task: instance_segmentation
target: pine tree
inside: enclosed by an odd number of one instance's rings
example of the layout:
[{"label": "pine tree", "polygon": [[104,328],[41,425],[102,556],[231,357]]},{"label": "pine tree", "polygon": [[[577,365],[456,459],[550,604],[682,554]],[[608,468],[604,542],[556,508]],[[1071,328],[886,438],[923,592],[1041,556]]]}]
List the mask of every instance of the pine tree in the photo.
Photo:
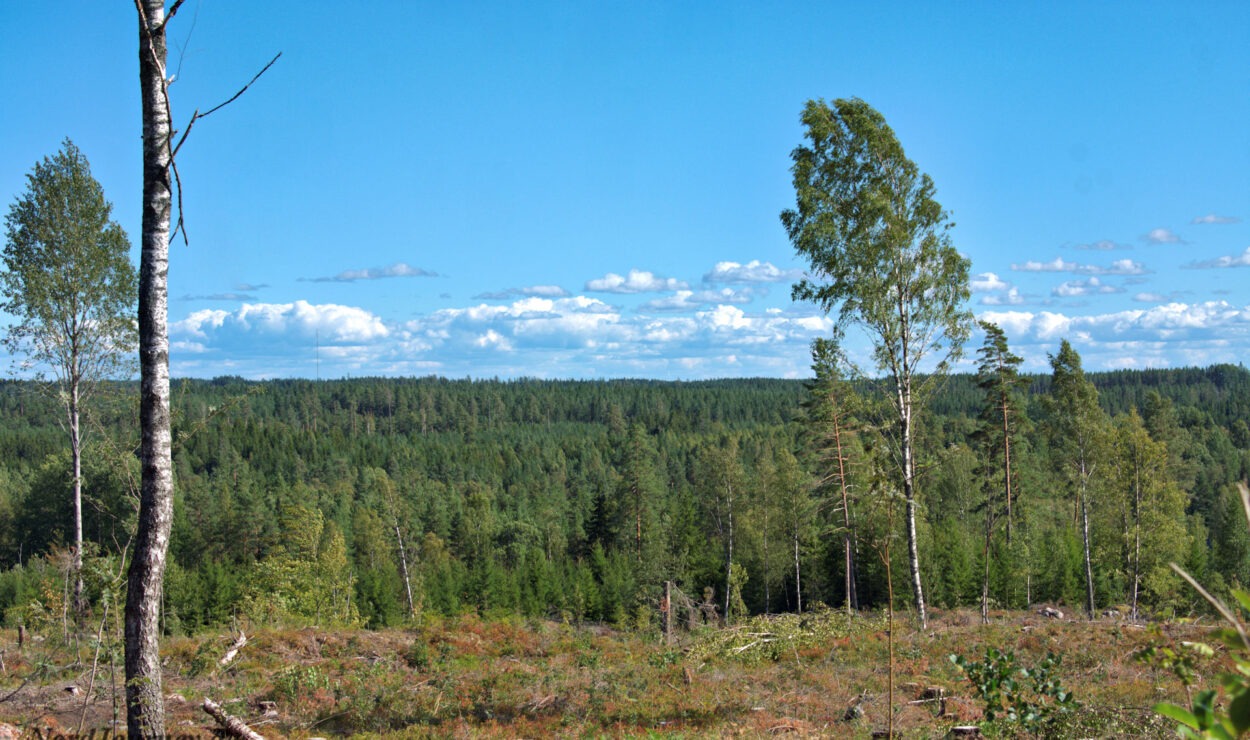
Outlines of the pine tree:
[{"label": "pine tree", "polygon": [[979,325],[986,334],[984,343],[977,353],[979,357],[977,383],[985,394],[977,431],[975,436],[986,462],[985,489],[987,493],[985,504],[984,566],[981,599],[982,621],[988,623],[988,610],[993,532],[1000,501],[997,494],[1000,490],[1005,514],[1006,544],[1010,550],[1014,522],[1015,466],[1014,454],[1018,456],[1020,439],[1028,428],[1021,392],[1025,382],[1017,373],[1023,359],[1010,351],[1005,333],[997,325],[982,321]]}]

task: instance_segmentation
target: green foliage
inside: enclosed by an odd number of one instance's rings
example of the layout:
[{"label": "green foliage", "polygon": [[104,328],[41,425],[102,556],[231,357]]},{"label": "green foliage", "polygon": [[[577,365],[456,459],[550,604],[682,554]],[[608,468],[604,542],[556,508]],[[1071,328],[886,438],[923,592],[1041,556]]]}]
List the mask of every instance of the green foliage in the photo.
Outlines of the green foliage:
[{"label": "green foliage", "polygon": [[985,703],[984,714],[987,721],[1003,720],[1017,725],[1029,734],[1042,734],[1079,706],[1071,692],[1062,686],[1058,673],[1061,657],[1050,653],[1034,667],[1019,667],[1013,651],[1001,651],[992,647],[987,650],[984,661],[970,661],[962,656],[953,654],[948,657],[965,675],[972,684],[977,695]]},{"label": "green foliage", "polygon": [[[169,633],[193,634],[249,616],[302,625],[357,619],[376,628],[409,620],[396,525],[402,534],[417,613],[452,615],[475,611],[630,625],[652,622],[664,579],[692,595],[714,586],[718,611],[724,609],[727,537],[716,536],[713,479],[725,471],[711,459],[736,462],[734,564],[751,575],[740,592],[747,614],[796,610],[800,575],[803,602],[846,603],[846,533],[850,534],[854,594],[865,609],[885,605],[885,572],[869,545],[890,533],[873,496],[886,489],[872,455],[890,452],[867,423],[883,415],[861,399],[878,397],[874,383],[859,378],[808,390],[802,381],[752,380],[697,383],[384,380],[247,382],[226,378],[176,382],[177,492],[162,625]],[[1225,425],[1229,409],[1250,408],[1250,386],[1235,368],[1089,375],[1087,379],[1116,403],[1158,393],[1161,399],[1141,418],[1153,444],[1136,446],[1158,460],[1157,442],[1167,439],[1167,486],[1142,489],[1142,532],[1161,516],[1166,540],[1143,538],[1140,562],[1142,612],[1155,614],[1209,609],[1158,564],[1177,558],[1221,596],[1250,580],[1250,547],[1234,486],[1243,459]],[[43,556],[66,544],[69,531],[59,406],[24,382],[0,381],[0,610],[14,616],[37,598],[40,578],[49,571],[64,592],[60,565],[44,566]],[[948,377],[915,444],[924,475],[917,526],[926,587],[936,604],[974,604],[983,570],[982,474],[971,434],[985,398],[972,375]],[[1056,484],[1055,469],[1068,450],[1050,443],[1051,419],[1037,400],[1051,379],[1033,377],[1026,411],[1039,423],[1023,432],[1015,531],[1007,548],[1001,508],[991,553],[991,597],[1006,606],[1042,601],[1070,607],[1083,601],[1083,552],[1070,489]],[[84,457],[84,532],[88,551],[114,555],[127,543],[134,519],[135,460],[115,452],[132,445],[134,384],[108,384],[108,397],[119,401],[94,413],[100,431]],[[1123,536],[1133,514],[1120,473],[1126,447],[1112,447],[1098,461],[1090,500],[1095,582],[1105,603],[1127,603],[1136,558]],[[640,562],[628,475],[632,465],[644,483],[643,552]],[[829,430],[831,412],[843,420],[845,508]],[[1190,483],[1174,478],[1173,444],[1182,445]],[[896,573],[907,568],[905,547],[891,548]],[[911,592],[899,579],[900,601]]]},{"label": "green foliage", "polygon": [[317,666],[307,665],[298,665],[289,667],[274,676],[271,696],[277,701],[294,702],[317,690],[331,689],[331,682],[328,676]]},{"label": "green foliage", "polygon": [[764,660],[777,661],[787,658],[796,658],[801,650],[814,647],[825,648],[849,637],[866,635],[886,630],[885,616],[848,615],[845,611],[819,606],[803,615],[787,614],[764,617],[758,616],[744,621],[732,629],[710,631],[700,635],[686,652],[691,659],[702,660],[717,657],[752,663]]},{"label": "green foliage", "polygon": [[121,226],[111,219],[111,204],[106,201],[100,184],[92,177],[87,159],[68,138],[57,154],[38,163],[27,177],[27,189],[11,206],[6,218],[6,238],[0,282],[5,299],[2,308],[19,319],[9,327],[5,342],[11,353],[24,356],[38,374],[50,369],[64,388],[127,373],[134,359],[129,355],[137,339],[133,311],[137,298],[137,277],[129,258],[129,241]]},{"label": "green foliage", "polygon": [[[1178,723],[1177,732],[1183,738],[1214,738],[1218,740],[1229,740],[1242,737],[1250,731],[1250,629],[1244,615],[1250,611],[1250,592],[1234,588],[1231,592],[1238,608],[1231,608],[1211,594],[1176,565],[1175,569],[1216,608],[1225,621],[1225,627],[1215,634],[1229,648],[1235,670],[1222,672],[1219,677],[1220,689],[1205,689],[1194,695],[1190,708],[1168,703],[1157,704],[1154,710]],[[1192,673],[1191,664],[1166,651],[1162,656],[1164,665],[1179,673],[1188,690]],[[1243,514],[1250,525],[1250,489],[1244,483],[1239,485]],[[1199,645],[1198,650],[1208,655],[1212,653],[1209,647]],[[1219,702],[1222,692],[1224,703]]]},{"label": "green foliage", "polygon": [[[922,358],[944,347],[953,356],[968,333],[972,314],[962,307],[968,296],[968,263],[950,242],[948,214],[935,199],[936,186],[908,157],[882,115],[860,99],[839,99],[831,105],[819,100],[808,101],[802,115],[807,143],[792,151],[796,207],[780,215],[795,250],[811,262],[815,279],[804,279],[794,286],[794,298],[818,302],[826,311],[838,310],[834,340],[839,341],[843,327],[852,324],[864,327],[872,338],[877,367],[910,376]],[[947,358],[939,356],[943,368]]]}]

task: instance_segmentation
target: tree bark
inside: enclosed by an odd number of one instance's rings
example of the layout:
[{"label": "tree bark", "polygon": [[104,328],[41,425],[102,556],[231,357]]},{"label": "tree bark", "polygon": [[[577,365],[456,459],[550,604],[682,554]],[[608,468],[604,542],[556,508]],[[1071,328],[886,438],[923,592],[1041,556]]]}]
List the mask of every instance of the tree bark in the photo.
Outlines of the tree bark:
[{"label": "tree bark", "polygon": [[[858,606],[854,593],[852,533],[849,511],[848,488],[845,465],[845,460],[841,438],[841,412],[834,408],[833,425],[836,460],[837,464],[843,516],[844,571],[846,607],[848,614],[852,613]],[[796,570],[797,568],[797,527],[796,529]]]},{"label": "tree bark", "polygon": [[82,488],[82,468],[81,461],[82,447],[79,406],[79,389],[76,375],[71,375],[69,391],[68,410],[72,463],[72,499],[75,535],[72,566],[75,578],[73,603],[76,620],[80,625],[86,611],[86,605],[82,573],[83,551]]},{"label": "tree bark", "polygon": [[915,468],[912,435],[912,402],[910,388],[904,384],[899,385],[900,436],[903,476],[909,567],[919,625],[922,630],[927,629],[927,615],[921,579],[916,526],[916,515]]},{"label": "tree bark", "polygon": [[1001,406],[1003,414],[1004,471],[1006,503],[1006,545],[1011,546],[1013,521],[1011,466],[1010,428],[1009,419],[1009,409],[1008,398],[1004,390],[1001,400]]},{"label": "tree bark", "polygon": [[732,590],[732,574],[734,543],[733,498],[733,488],[731,483],[726,486],[727,498],[727,514],[728,534],[726,556],[726,581],[724,623],[727,627],[730,623],[731,615],[730,611]]},{"label": "tree bark", "polygon": [[414,618],[416,614],[406,551],[398,520],[397,517],[394,523],[394,530],[396,535],[400,557],[402,574],[404,581],[405,591],[409,613],[409,618]]},{"label": "tree bark", "polygon": [[135,0],[139,16],[139,65],[142,105],[143,151],[143,195],[139,311],[141,390],[141,494],[135,549],[129,573],[125,621],[125,659],[128,734],[136,738],[162,737],[166,734],[159,653],[159,620],[166,556],[172,519],[171,424],[169,398],[167,307],[167,284],[171,207],[171,133],[165,71],[166,49],[164,0]]},{"label": "tree bark", "polygon": [[1079,502],[1082,532],[1085,574],[1086,578],[1086,608],[1087,618],[1091,620],[1094,618],[1095,606],[1095,595],[1092,568],[1089,527],[1088,500],[1088,480],[1084,463],[1081,464],[1081,489],[1079,493]]}]

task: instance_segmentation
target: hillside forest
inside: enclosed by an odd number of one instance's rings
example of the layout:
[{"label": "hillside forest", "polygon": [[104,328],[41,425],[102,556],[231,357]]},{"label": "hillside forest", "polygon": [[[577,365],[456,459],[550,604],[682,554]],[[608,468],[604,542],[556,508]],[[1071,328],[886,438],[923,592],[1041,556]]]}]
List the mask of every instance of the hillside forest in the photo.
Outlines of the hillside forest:
[{"label": "hillside forest", "polygon": [[[232,377],[174,382],[176,509],[162,618],[167,635],[240,625],[392,626],[423,613],[515,614],[646,629],[656,626],[663,583],[670,580],[707,618],[731,622],[750,614],[805,611],[818,604],[867,610],[885,606],[890,563],[896,607],[910,606],[903,539],[882,411],[873,405],[872,381],[848,381],[818,370],[816,380],[745,379],[694,382],[393,379],[247,381]],[[919,548],[926,599],[936,607],[1058,605],[1078,612],[1114,608],[1159,617],[1203,612],[1206,604],[1167,567],[1176,561],[1217,594],[1250,582],[1250,544],[1234,483],[1250,475],[1250,373],[1238,366],[1084,374],[1065,342],[1050,375],[1021,376],[1007,388],[983,373],[950,375],[937,387],[918,424]],[[0,382],[0,612],[8,626],[61,623],[70,609],[71,474],[61,405],[31,381]],[[137,387],[111,383],[97,396],[84,425],[84,571],[90,608],[116,604],[137,513]],[[1002,460],[1003,436],[1010,437],[1010,462]],[[1076,411],[1068,396],[1093,403]]]}]

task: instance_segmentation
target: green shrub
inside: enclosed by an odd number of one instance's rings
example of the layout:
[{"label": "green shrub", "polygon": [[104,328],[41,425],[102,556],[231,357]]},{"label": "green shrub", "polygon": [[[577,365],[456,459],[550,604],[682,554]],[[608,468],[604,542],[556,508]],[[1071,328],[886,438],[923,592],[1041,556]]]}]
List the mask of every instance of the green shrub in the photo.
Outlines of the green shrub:
[{"label": "green shrub", "polygon": [[985,704],[984,714],[987,721],[1003,720],[1018,725],[1026,732],[1032,734],[1043,734],[1065,714],[1069,713],[1078,706],[1070,692],[1062,687],[1056,671],[1062,659],[1051,652],[1033,668],[1018,667],[1014,651],[1003,652],[991,647],[987,651],[984,661],[970,661],[959,655],[951,655],[949,660],[961,669],[972,684],[978,696]]}]

